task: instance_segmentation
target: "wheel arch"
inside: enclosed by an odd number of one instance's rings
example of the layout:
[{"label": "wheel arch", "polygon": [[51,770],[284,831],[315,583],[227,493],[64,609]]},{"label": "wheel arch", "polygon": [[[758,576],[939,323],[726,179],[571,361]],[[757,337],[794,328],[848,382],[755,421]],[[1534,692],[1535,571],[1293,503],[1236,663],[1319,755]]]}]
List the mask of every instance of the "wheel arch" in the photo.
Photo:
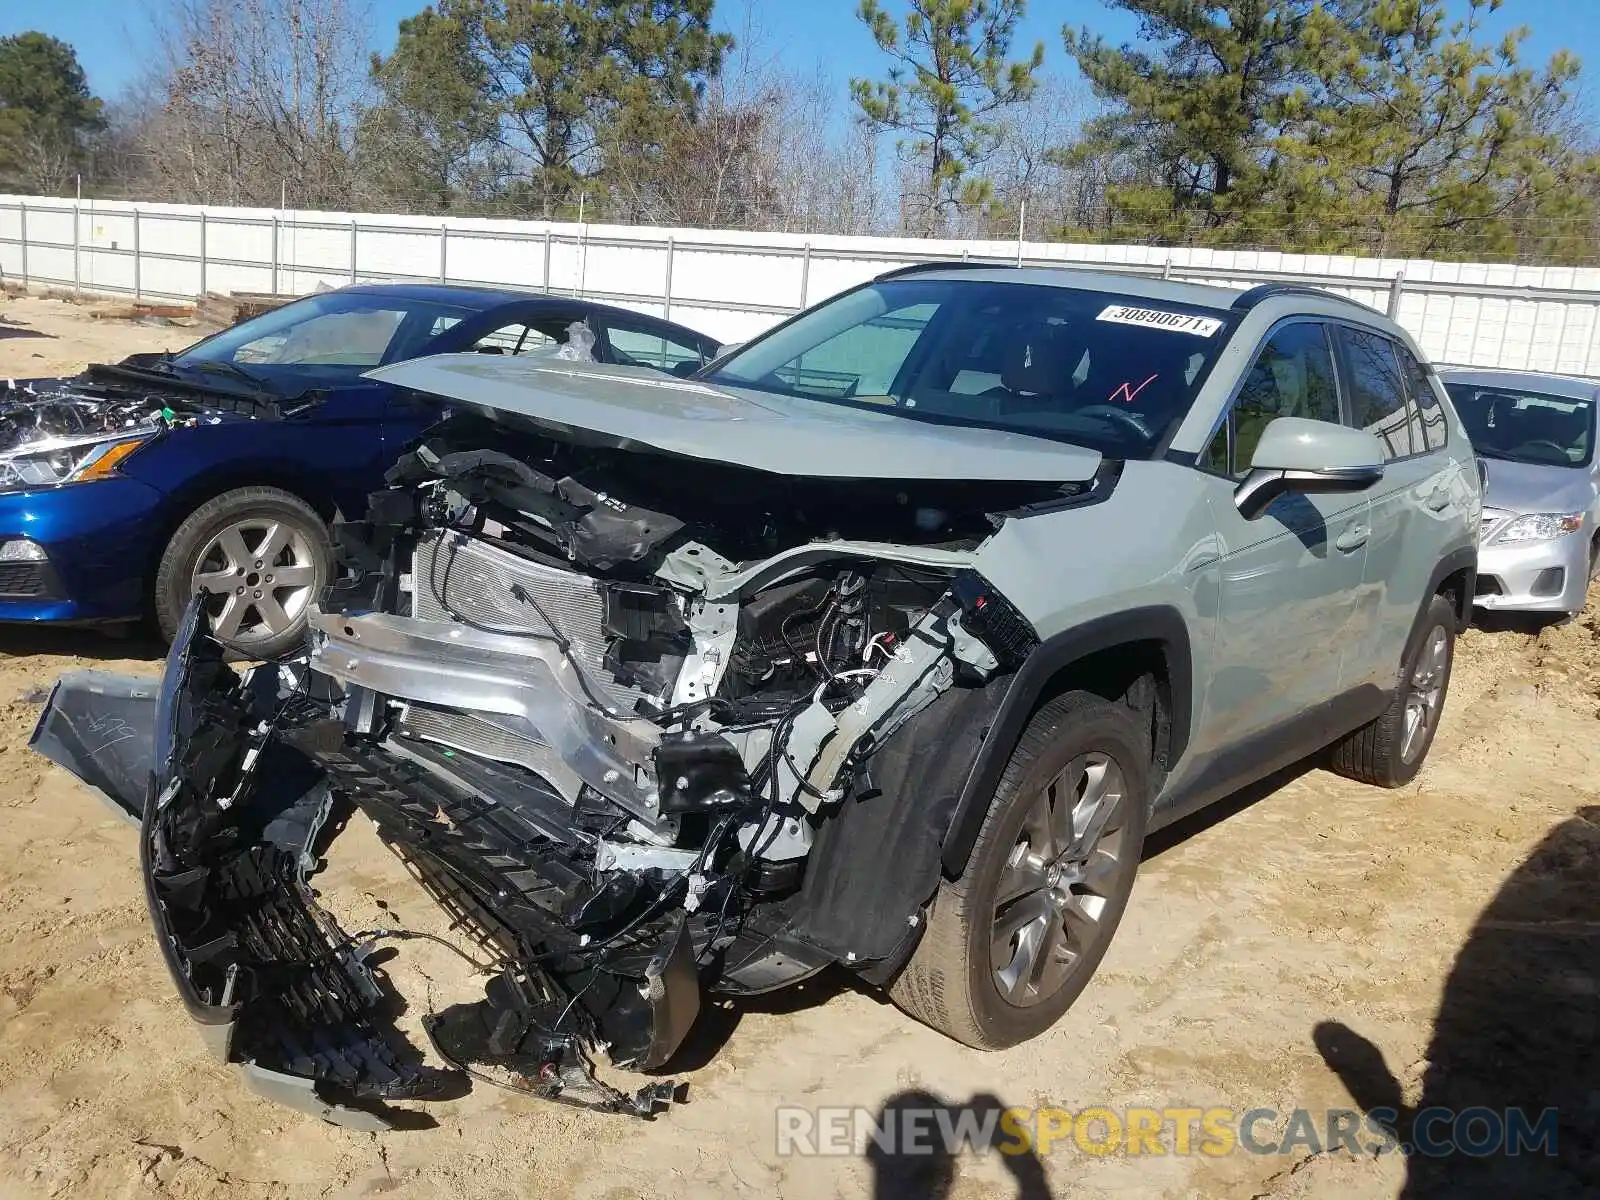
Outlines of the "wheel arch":
[{"label": "wheel arch", "polygon": [[1408,648],[1420,632],[1420,626],[1425,617],[1429,602],[1435,595],[1448,596],[1457,615],[1457,633],[1464,632],[1471,623],[1476,585],[1478,554],[1476,547],[1464,547],[1451,552],[1444,556],[1432,571],[1407,643]]},{"label": "wheel arch", "polygon": [[[1141,607],[1097,618],[1056,634],[1039,645],[1010,682],[961,785],[942,846],[941,863],[945,876],[956,879],[964,871],[994,792],[1010,755],[1028,722],[1043,704],[1066,690],[1081,689],[1140,707],[1146,698],[1151,705],[1153,767],[1169,772],[1183,754],[1191,733],[1193,668],[1188,626],[1178,609],[1165,605]],[[1146,692],[1139,684],[1147,678],[1154,686]]]},{"label": "wheel arch", "polygon": [[168,491],[159,515],[159,524],[152,536],[148,560],[144,565],[143,590],[147,607],[152,603],[157,571],[169,543],[185,520],[204,504],[231,491],[249,487],[268,487],[282,490],[306,502],[328,523],[339,510],[331,488],[311,473],[282,462],[264,461],[234,462],[192,476]]}]

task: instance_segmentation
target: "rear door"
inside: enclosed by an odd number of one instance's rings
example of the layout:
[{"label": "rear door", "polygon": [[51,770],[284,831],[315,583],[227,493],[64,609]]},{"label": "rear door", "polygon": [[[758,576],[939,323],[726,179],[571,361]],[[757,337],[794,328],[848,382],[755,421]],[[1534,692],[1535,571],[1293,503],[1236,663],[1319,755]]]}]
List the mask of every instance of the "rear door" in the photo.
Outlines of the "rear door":
[{"label": "rear door", "polygon": [[1200,732],[1203,740],[1219,747],[1270,729],[1290,726],[1339,693],[1341,655],[1363,576],[1369,520],[1365,494],[1281,495],[1261,515],[1247,521],[1235,508],[1233,490],[1250,471],[1252,454],[1267,423],[1279,416],[1292,416],[1338,422],[1341,409],[1334,350],[1327,324],[1315,319],[1291,318],[1272,329],[1244,378],[1227,415],[1197,465],[1215,480],[1207,494],[1220,542],[1220,593],[1213,676],[1208,684]]},{"label": "rear door", "polygon": [[[527,355],[552,350],[569,341],[569,327],[586,316],[579,306],[540,305],[506,310],[487,320],[459,321],[440,317],[426,343],[427,354],[465,352],[492,355]],[[407,389],[389,388],[383,444],[391,462],[405,447],[444,415],[447,405],[443,400]]]},{"label": "rear door", "polygon": [[1372,535],[1345,668],[1345,687],[1372,685],[1392,690],[1405,643],[1442,550],[1460,524],[1471,493],[1460,474],[1462,467],[1449,452],[1445,415],[1427,373],[1405,345],[1379,332],[1343,324],[1337,330],[1348,398],[1347,422],[1376,435],[1385,448],[1385,476],[1370,492]]}]

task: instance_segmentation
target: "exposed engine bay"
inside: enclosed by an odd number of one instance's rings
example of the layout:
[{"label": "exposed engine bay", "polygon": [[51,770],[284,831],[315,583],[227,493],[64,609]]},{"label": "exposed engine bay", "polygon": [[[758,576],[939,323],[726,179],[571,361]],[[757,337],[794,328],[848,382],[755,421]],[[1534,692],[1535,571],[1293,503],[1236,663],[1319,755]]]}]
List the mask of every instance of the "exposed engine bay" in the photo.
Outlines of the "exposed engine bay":
[{"label": "exposed engine bay", "polygon": [[[702,989],[749,995],[792,983],[837,962],[882,983],[914,947],[922,909],[937,882],[939,837],[954,797],[933,787],[941,764],[970,762],[1010,674],[1038,644],[1032,625],[978,572],[978,550],[1012,514],[1091,501],[1102,483],[808,479],[599,445],[523,422],[458,411],[396,464],[362,520],[334,526],[345,574],[316,607],[305,655],[236,673],[193,607],[158,693],[102,676],[64,679],[41,720],[33,745],[139,815],[151,913],[188,1009],[258,1089],[341,1124],[384,1128],[383,1101],[443,1095],[485,1072],[543,1098],[648,1117],[673,1098],[668,1081],[626,1095],[594,1077],[593,1054],[645,1071],[666,1065],[697,1018]],[[374,1018],[381,989],[364,960],[372,945],[341,930],[315,901],[305,877],[337,809],[360,809],[496,971],[481,1000],[428,1015],[426,1029],[447,1070],[426,1067]],[[133,733],[108,748],[92,730],[111,716]],[[889,837],[907,863],[871,869]]]},{"label": "exposed engine bay", "polygon": [[168,372],[158,355],[145,355],[118,366],[96,365],[72,379],[6,380],[0,387],[0,487],[52,486],[72,479],[118,441],[148,438],[168,430],[215,423],[238,416],[277,417],[275,405],[258,396],[219,389],[203,389]]}]

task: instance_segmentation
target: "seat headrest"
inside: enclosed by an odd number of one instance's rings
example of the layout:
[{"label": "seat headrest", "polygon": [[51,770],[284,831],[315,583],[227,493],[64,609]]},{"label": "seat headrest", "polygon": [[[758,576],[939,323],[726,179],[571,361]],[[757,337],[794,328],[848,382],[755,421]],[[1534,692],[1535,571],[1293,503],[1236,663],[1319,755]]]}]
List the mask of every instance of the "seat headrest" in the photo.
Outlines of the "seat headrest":
[{"label": "seat headrest", "polygon": [[1010,392],[1034,394],[1063,395],[1071,389],[1072,377],[1082,350],[1072,345],[1063,326],[1038,325],[1029,328],[1007,346],[1002,362],[1001,383]]}]

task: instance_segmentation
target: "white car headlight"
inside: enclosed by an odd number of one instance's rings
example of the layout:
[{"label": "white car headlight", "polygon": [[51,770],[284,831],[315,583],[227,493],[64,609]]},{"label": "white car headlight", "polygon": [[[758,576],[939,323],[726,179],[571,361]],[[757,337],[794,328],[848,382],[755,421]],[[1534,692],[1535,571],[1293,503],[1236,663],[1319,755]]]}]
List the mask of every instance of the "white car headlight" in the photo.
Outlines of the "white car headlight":
[{"label": "white car headlight", "polygon": [[1540,514],[1524,515],[1513,520],[1494,539],[1499,542],[1550,540],[1582,529],[1583,514]]},{"label": "white car headlight", "polygon": [[146,430],[135,433],[101,434],[71,438],[53,438],[26,444],[0,454],[0,490],[52,487],[63,484],[104,478],[112,474],[117,466],[150,438],[152,432]]}]

